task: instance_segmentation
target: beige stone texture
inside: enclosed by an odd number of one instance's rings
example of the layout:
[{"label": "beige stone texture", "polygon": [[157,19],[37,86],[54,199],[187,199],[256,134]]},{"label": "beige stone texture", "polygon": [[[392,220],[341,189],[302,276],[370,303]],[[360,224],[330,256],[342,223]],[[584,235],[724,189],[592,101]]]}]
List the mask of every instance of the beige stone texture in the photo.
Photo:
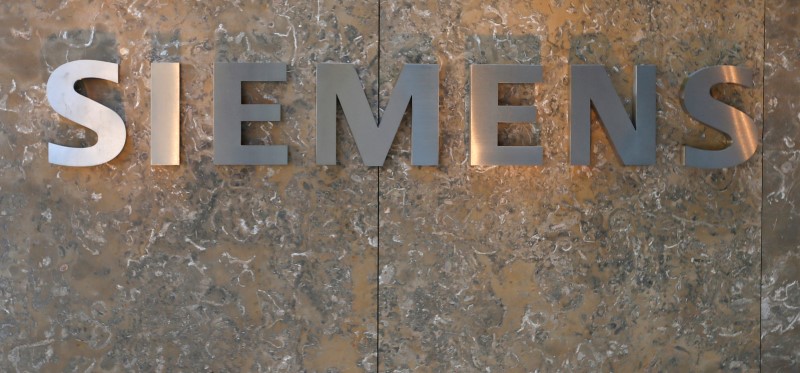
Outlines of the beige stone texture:
[{"label": "beige stone texture", "polygon": [[[681,107],[681,86],[692,72],[706,66],[726,64],[752,68],[758,83],[763,79],[763,3],[565,1],[521,2],[485,1],[440,2],[404,1],[381,6],[381,98],[385,100],[403,63],[438,63],[441,67],[441,167],[411,167],[407,132],[380,173],[380,365],[384,371],[748,371],[759,367],[759,292],[761,184],[761,155],[733,169],[708,171],[681,166],[681,145],[723,147],[724,136],[694,121]],[[584,167],[569,165],[569,64],[604,64],[629,113],[632,106],[633,68],[641,63],[657,66],[657,164],[649,167],[623,167],[597,119],[592,129],[592,164]],[[536,123],[501,129],[500,145],[542,145],[545,154],[542,167],[469,166],[469,66],[474,63],[541,64],[544,71],[543,82],[533,85],[500,85],[500,105],[535,105],[538,115]],[[760,129],[762,121],[762,86],[752,88],[722,87],[713,94],[750,115]]]}]

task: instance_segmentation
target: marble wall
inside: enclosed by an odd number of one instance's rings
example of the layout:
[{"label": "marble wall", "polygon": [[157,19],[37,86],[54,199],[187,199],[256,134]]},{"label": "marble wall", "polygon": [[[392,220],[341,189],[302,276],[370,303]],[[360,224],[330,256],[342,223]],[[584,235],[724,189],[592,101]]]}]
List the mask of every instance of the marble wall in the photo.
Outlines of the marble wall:
[{"label": "marble wall", "polygon": [[[196,2],[38,0],[0,4],[0,279],[0,371],[32,371],[477,372],[528,371],[790,371],[798,369],[798,266],[794,177],[798,52],[796,1],[661,2],[569,1],[320,1],[310,2],[222,1]],[[343,62],[355,64],[376,117],[385,106],[404,63],[440,64],[440,167],[411,166],[409,124],[405,119],[383,168],[364,166],[342,114],[338,122],[338,166],[318,166],[314,160],[316,63]],[[592,164],[584,167],[569,166],[569,64],[604,64],[628,111],[632,110],[633,68],[638,64],[657,65],[657,164],[645,167],[623,167],[596,117],[592,129]],[[213,63],[270,61],[286,62],[289,67],[287,83],[246,83],[244,103],[281,103],[283,121],[243,124],[246,144],[288,144],[289,166],[273,167],[213,165]],[[113,109],[126,121],[128,140],[121,155],[106,165],[88,168],[56,167],[47,163],[47,142],[83,147],[96,141],[95,134],[56,115],[47,103],[45,82],[55,66],[80,58],[120,63],[120,84],[87,79],[75,89]],[[727,139],[687,116],[679,96],[687,75],[703,67],[722,64],[751,67],[757,80],[755,88],[720,86],[712,94],[750,115],[764,135],[763,149],[741,166],[722,170],[698,170],[681,166],[681,145],[720,147]],[[542,64],[543,83],[499,87],[501,104],[536,106],[537,123],[502,126],[497,140],[504,145],[542,145],[545,161],[540,167],[478,167],[469,165],[469,65],[477,63]],[[181,62],[181,166],[150,167],[150,62]]]},{"label": "marble wall", "polygon": [[800,370],[800,328],[797,324],[800,320],[800,233],[796,227],[800,218],[796,205],[800,198],[800,190],[797,186],[798,174],[797,167],[800,162],[800,153],[795,149],[800,133],[800,90],[800,38],[797,27],[800,16],[800,0],[769,1],[766,12],[765,99],[765,123],[763,141],[764,164],[763,191],[763,252],[761,315],[762,325],[761,330],[763,370],[770,372],[790,372]]},{"label": "marble wall", "polygon": [[[441,64],[442,165],[437,168],[417,168],[409,164],[407,135],[402,137],[385,168],[380,170],[380,366],[387,371],[533,371],[662,371],[749,370],[759,367],[759,293],[761,181],[761,155],[734,169],[709,171],[681,167],[681,143],[718,143],[721,137],[692,121],[681,107],[680,88],[689,73],[708,65],[727,64],[751,67],[761,81],[764,40],[751,37],[763,33],[763,5],[749,2],[710,5],[702,2],[642,3],[620,7],[614,1],[593,1],[576,6],[568,2],[536,2],[464,1],[458,4],[406,0],[381,7],[381,97],[386,97],[402,63],[416,62]],[[634,65],[657,65],[658,115],[657,165],[646,167],[623,167],[600,126],[593,126],[592,166],[570,167],[568,151],[569,64],[604,64],[630,110]],[[535,105],[539,116],[534,126],[516,125],[501,130],[500,141],[513,145],[543,145],[545,161],[542,167],[469,167],[468,133],[469,65],[475,63],[543,64],[544,73],[542,84],[499,88],[502,104]],[[725,90],[719,93],[761,123],[762,88]]]},{"label": "marble wall", "polygon": [[[315,65],[326,60],[356,62],[367,87],[377,82],[377,4],[323,0],[318,3],[188,2],[37,1],[4,3],[2,9],[2,106],[0,197],[2,312],[0,370],[5,371],[326,371],[376,370],[377,359],[377,170],[359,165],[353,141],[345,135],[339,145],[342,166],[322,167],[314,163]],[[88,169],[48,166],[46,143],[89,144],[93,135],[58,118],[45,102],[45,83],[53,67],[81,57],[120,62],[120,85],[89,81],[79,89],[111,106],[125,119],[129,137],[123,153],[109,164]],[[213,69],[215,61],[246,62],[283,61],[290,65],[287,83],[246,84],[245,103],[281,102],[284,120],[278,123],[250,123],[243,128],[247,143],[290,143],[289,167],[235,167],[213,165]],[[181,61],[181,167],[149,167],[149,81],[151,61]]]}]

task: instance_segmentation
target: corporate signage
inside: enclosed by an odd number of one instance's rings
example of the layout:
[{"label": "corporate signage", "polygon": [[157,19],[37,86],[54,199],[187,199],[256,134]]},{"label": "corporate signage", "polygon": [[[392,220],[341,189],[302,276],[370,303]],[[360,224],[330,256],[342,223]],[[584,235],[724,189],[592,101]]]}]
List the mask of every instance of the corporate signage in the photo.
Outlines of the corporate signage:
[{"label": "corporate signage", "polygon": [[[336,165],[336,105],[341,106],[362,159],[367,166],[383,165],[407,107],[412,106],[412,164],[423,166],[437,165],[439,154],[439,66],[434,64],[407,64],[402,69],[380,122],[376,123],[354,66],[350,64],[324,63],[317,65],[316,118],[316,163],[326,165]],[[594,106],[621,161],[626,165],[651,165],[656,160],[656,68],[652,65],[636,65],[634,89],[634,119],[629,117],[603,65],[570,65],[570,163],[574,165],[590,164],[590,113]],[[284,145],[241,145],[241,123],[245,121],[277,121],[281,120],[279,104],[241,104],[241,82],[286,82],[287,66],[283,63],[217,63],[214,67],[214,163],[221,165],[284,165],[288,163],[288,147]],[[542,65],[522,65],[475,64],[471,66],[470,111],[470,157],[472,165],[542,165],[542,146],[500,146],[497,141],[498,123],[536,122],[535,106],[498,105],[498,85],[502,83],[542,83]],[[126,139],[125,123],[115,112],[76,92],[73,85],[81,79],[95,78],[118,82],[118,64],[93,60],[78,60],[61,65],[51,75],[47,83],[47,99],[57,113],[97,133],[98,142],[93,146],[78,148],[48,143],[48,162],[58,165],[81,167],[99,165],[114,159],[123,149]],[[731,66],[713,66],[701,69],[689,75],[682,92],[683,105],[688,114],[705,125],[721,131],[729,138],[728,146],[720,151],[684,146],[683,165],[700,168],[727,168],[746,162],[755,152],[758,145],[757,129],[748,115],[713,98],[710,91],[716,84],[729,83],[750,87],[754,86],[752,70]],[[176,63],[151,63],[151,165],[178,165],[180,137],[179,118],[180,65]]]}]

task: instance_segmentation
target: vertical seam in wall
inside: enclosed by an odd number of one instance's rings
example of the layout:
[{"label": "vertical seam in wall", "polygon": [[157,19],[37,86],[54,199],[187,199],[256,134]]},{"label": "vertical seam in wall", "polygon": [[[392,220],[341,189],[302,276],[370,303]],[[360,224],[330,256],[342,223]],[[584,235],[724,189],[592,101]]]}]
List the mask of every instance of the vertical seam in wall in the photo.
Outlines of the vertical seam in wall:
[{"label": "vertical seam in wall", "polygon": [[763,261],[764,241],[764,211],[765,207],[764,190],[764,163],[766,162],[765,153],[766,144],[765,140],[765,136],[767,128],[766,81],[767,37],[767,4],[768,0],[764,0],[762,12],[763,22],[763,48],[762,71],[762,115],[761,156],[761,195],[760,232],[760,251],[759,286],[759,302],[758,306],[759,312],[759,328],[758,332],[759,344],[759,354],[759,371],[763,371],[763,348],[762,341],[763,319],[761,303],[763,305],[763,277],[764,279],[763,271],[764,265]]},{"label": "vertical seam in wall", "polygon": [[[380,191],[381,185],[380,181],[381,167],[378,167],[377,174],[377,191],[376,195],[377,203],[377,242],[376,275],[377,288],[376,301],[376,368],[375,372],[380,372],[380,339],[381,335],[380,330],[380,300],[380,248],[381,244],[380,235],[380,217],[381,213],[380,202]],[[380,83],[381,71],[380,65],[381,55],[381,1],[378,0],[378,24],[377,63],[378,67],[377,82],[377,122],[380,126],[381,118],[380,112],[381,98],[381,87]]]},{"label": "vertical seam in wall", "polygon": [[376,271],[377,292],[376,299],[376,332],[377,336],[376,343],[376,372],[380,371],[380,336],[381,338],[380,329],[380,285],[380,216],[380,177],[381,169],[378,167],[377,176],[377,184],[378,184],[376,196],[377,200],[377,248]]}]

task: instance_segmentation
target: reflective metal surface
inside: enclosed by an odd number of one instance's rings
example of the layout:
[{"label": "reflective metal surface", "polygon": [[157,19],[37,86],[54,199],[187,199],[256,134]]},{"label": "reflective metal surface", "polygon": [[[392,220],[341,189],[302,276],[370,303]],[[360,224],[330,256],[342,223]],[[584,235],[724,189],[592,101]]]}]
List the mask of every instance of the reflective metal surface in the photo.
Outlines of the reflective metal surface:
[{"label": "reflective metal surface", "polygon": [[151,71],[151,165],[180,165],[179,151],[180,143],[179,108],[180,68],[178,63],[152,63]]},{"label": "reflective metal surface", "polygon": [[94,131],[97,135],[97,144],[84,148],[78,148],[68,147],[52,143],[48,143],[48,161],[52,164],[79,167],[99,165],[114,159],[123,149],[126,139],[126,132],[123,120],[112,110],[90,99],[79,94],[74,90],[74,86],[77,81],[88,78],[95,78],[118,82],[118,65],[114,63],[92,60],[79,60],[66,63],[54,70],[47,82],[47,99],[53,109],[62,116]]},{"label": "reflective metal surface", "polygon": [[498,123],[536,123],[536,108],[532,106],[499,106],[498,101],[498,84],[503,83],[533,83],[542,81],[542,67],[537,65],[508,65],[476,64],[471,66],[471,80],[470,103],[471,111],[470,164],[475,165],[538,165],[542,163],[543,151],[541,146],[498,146]]},{"label": "reflective metal surface", "polygon": [[403,67],[379,125],[376,126],[370,107],[353,65],[349,64],[324,63],[317,66],[317,132],[316,159],[318,164],[332,165],[336,163],[336,119],[337,99],[341,106],[363,161],[367,166],[382,166],[396,134],[407,106],[412,104],[412,165],[438,165],[439,141],[438,105],[439,95],[439,66],[434,64],[407,64]]},{"label": "reflective metal surface", "polygon": [[242,82],[252,81],[269,82],[286,82],[286,63],[234,63],[216,62],[214,69],[214,163],[220,165],[286,165],[288,161],[288,147],[284,145],[242,145],[242,122],[249,121],[280,121],[280,104],[242,104]]},{"label": "reflective metal surface", "polygon": [[656,67],[652,65],[636,65],[634,86],[635,116],[635,123],[632,123],[619,98],[604,67],[600,65],[571,65],[570,70],[570,163],[574,165],[590,165],[591,145],[591,109],[593,105],[616,152],[625,165],[648,165],[655,164],[656,134]]},{"label": "reflective metal surface", "polygon": [[731,138],[729,146],[721,150],[707,150],[684,145],[684,165],[699,168],[721,168],[732,167],[747,161],[755,152],[758,146],[759,136],[752,119],[746,114],[713,98],[710,92],[713,86],[723,83],[732,83],[747,87],[754,87],[752,70],[734,66],[714,66],[701,69],[690,75],[683,90],[683,100],[686,111],[695,119],[708,126],[723,132]]}]

